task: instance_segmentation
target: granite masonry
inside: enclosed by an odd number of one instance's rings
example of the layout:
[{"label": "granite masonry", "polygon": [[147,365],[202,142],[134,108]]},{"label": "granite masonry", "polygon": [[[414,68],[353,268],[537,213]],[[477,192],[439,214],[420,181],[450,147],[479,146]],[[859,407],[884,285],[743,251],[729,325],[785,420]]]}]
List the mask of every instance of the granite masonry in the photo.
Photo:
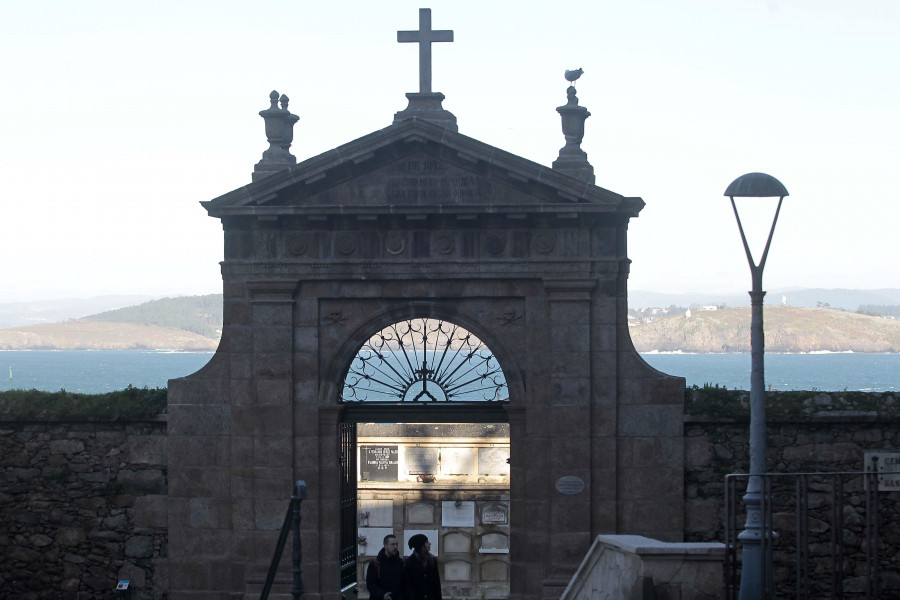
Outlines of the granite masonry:
[{"label": "granite masonry", "polygon": [[[172,565],[167,523],[179,516],[167,512],[166,418],[140,422],[20,421],[7,414],[0,423],[0,597],[27,600],[46,598],[82,599],[119,597],[113,590],[119,579],[130,579],[131,598],[150,599],[166,597]],[[793,407],[782,411],[770,410],[769,427],[770,468],[782,471],[860,471],[865,452],[900,452],[900,398],[895,394],[827,393],[772,393],[769,407]],[[685,436],[683,489],[684,541],[698,543],[723,541],[724,475],[747,468],[746,392],[720,392],[715,402],[693,402],[697,392],[689,390],[687,412],[682,419]],[[900,596],[900,527],[900,502],[895,491],[880,494],[882,598]],[[846,590],[862,590],[864,552],[861,547],[864,501],[858,489],[848,489],[849,505],[845,510]],[[827,500],[818,496],[810,506],[813,517],[813,558],[825,556],[826,546],[814,536],[829,538],[831,531]],[[622,538],[610,538],[605,545],[624,561],[684,551],[675,546],[643,541],[640,550],[623,552]],[[793,516],[787,509],[775,520],[780,536],[777,558],[793,560]],[[457,575],[462,558],[453,545],[441,561],[454,560],[452,580],[445,581],[445,594],[464,598],[470,586]],[[202,501],[189,505],[187,518],[196,523],[211,523],[215,513]],[[645,564],[634,572],[652,578],[658,597],[673,586]],[[377,485],[371,485],[372,515],[354,526],[379,526]],[[440,528],[439,497],[430,522],[410,512],[416,527]],[[457,499],[476,501],[483,521],[484,490],[456,492]],[[790,567],[779,567],[779,590],[789,591],[794,584]],[[644,460],[644,448],[653,440],[635,440],[629,451],[629,460]],[[283,516],[290,490],[283,490],[275,503]],[[583,569],[576,587],[591,590],[596,584],[584,587],[592,571]],[[603,560],[587,552],[581,558],[602,566]],[[481,556],[479,566],[509,554]],[[273,545],[260,544],[260,553],[271,558]],[[813,572],[814,581],[828,581],[830,573]],[[317,515],[304,504],[304,520],[314,520]],[[319,558],[307,555],[304,565],[315,564]],[[502,508],[507,501],[500,494],[495,501]],[[827,568],[827,558],[817,558],[818,563]],[[687,547],[689,554],[697,554],[696,547]],[[629,584],[617,578],[615,586]]]},{"label": "granite masonry", "polygon": [[165,416],[149,422],[0,421],[0,598],[23,600],[46,598],[78,599],[123,597],[115,589],[119,580],[129,580],[132,599],[151,600],[165,597],[168,584],[165,562],[167,538]]}]

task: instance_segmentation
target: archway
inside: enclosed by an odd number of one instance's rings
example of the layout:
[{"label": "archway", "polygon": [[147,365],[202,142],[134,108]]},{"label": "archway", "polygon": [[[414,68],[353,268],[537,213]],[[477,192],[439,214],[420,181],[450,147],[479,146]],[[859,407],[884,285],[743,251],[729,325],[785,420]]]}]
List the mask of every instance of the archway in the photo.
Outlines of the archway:
[{"label": "archway", "polygon": [[358,349],[345,373],[340,399],[343,406],[341,455],[353,463],[342,469],[341,582],[345,592],[357,582],[363,584],[368,563],[378,554],[384,534],[396,534],[405,552],[407,538],[416,533],[425,533],[433,541],[432,550],[439,558],[445,596],[502,598],[509,596],[510,482],[509,455],[509,427],[504,409],[510,400],[506,377],[493,351],[469,329],[449,320],[413,316],[390,324],[370,336]]}]

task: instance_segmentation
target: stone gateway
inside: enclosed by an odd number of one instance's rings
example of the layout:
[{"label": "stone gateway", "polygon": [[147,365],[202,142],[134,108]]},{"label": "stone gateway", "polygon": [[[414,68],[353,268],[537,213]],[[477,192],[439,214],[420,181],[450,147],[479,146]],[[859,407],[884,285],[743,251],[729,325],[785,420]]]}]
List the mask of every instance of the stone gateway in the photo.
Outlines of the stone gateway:
[{"label": "stone gateway", "polygon": [[[271,146],[248,185],[202,204],[224,228],[224,326],[220,347],[211,362],[196,374],[169,382],[167,463],[170,593],[173,598],[224,599],[259,593],[295,480],[304,479],[309,487],[302,520],[305,598],[338,599],[344,572],[355,575],[357,510],[341,511],[351,451],[356,470],[355,423],[508,423],[509,436],[509,511],[499,505],[478,512],[478,519],[508,525],[508,574],[510,598],[558,598],[598,535],[624,533],[680,542],[683,530],[683,379],[658,373],[643,362],[631,344],[626,323],[627,226],[645,204],[640,198],[625,197],[597,186],[586,156],[567,132],[564,159],[550,169],[458,133],[454,116],[442,108],[443,94],[430,92],[430,81],[388,127],[295,165],[288,157],[294,121],[284,96],[263,113]],[[357,353],[378,331],[411,319],[433,319],[465,328],[489,348],[505,379],[503,394],[487,402],[457,401],[434,386],[420,401],[346,401],[345,378]],[[364,456],[369,480],[397,470],[398,454],[390,448],[369,448]],[[347,571],[341,532],[353,527],[352,569]],[[437,365],[421,364],[417,381],[426,387],[436,381]],[[478,453],[458,458],[455,470],[471,469]],[[482,571],[506,575],[507,563],[494,561]],[[564,118],[587,118],[588,112],[561,112]],[[468,573],[454,562],[454,578]],[[578,104],[572,87],[567,107]],[[340,442],[344,430],[352,432],[346,445]],[[289,577],[289,555],[282,565]]]}]

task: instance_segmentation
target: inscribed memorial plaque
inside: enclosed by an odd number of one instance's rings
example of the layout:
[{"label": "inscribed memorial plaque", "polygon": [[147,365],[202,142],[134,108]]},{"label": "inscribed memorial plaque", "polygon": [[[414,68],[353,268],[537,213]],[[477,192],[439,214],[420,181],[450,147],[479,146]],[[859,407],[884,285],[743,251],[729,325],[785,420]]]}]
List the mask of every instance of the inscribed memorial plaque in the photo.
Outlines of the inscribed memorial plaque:
[{"label": "inscribed memorial plaque", "polygon": [[362,481],[398,481],[398,446],[360,446],[360,473]]},{"label": "inscribed memorial plaque", "polygon": [[556,483],[556,489],[561,493],[567,495],[574,495],[582,492],[585,488],[585,483],[581,478],[573,476],[565,476],[558,479]]},{"label": "inscribed memorial plaque", "polygon": [[471,501],[442,501],[442,526],[447,527],[474,527],[475,523],[475,503]]},{"label": "inscribed memorial plaque", "polygon": [[440,466],[442,475],[469,475],[474,473],[474,454],[472,448],[445,448],[441,448],[441,455]]},{"label": "inscribed memorial plaque", "polygon": [[437,459],[438,453],[436,448],[410,447],[406,449],[406,457],[407,473],[413,475],[434,474],[437,470]]},{"label": "inscribed memorial plaque", "polygon": [[491,504],[486,506],[482,509],[481,520],[483,525],[503,525],[508,524],[508,508],[505,507],[498,504]]},{"label": "inscribed memorial plaque", "polygon": [[508,461],[510,454],[508,448],[478,448],[478,475],[495,476],[509,475],[510,469]]}]

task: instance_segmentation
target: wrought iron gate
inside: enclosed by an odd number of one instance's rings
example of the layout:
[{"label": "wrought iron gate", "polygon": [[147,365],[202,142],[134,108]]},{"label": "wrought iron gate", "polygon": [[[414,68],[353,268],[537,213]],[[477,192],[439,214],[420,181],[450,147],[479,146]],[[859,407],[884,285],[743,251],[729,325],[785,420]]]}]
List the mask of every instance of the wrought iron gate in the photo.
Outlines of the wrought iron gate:
[{"label": "wrought iron gate", "polygon": [[340,571],[340,583],[343,597],[347,598],[356,596],[357,572],[357,472],[356,441],[357,426],[355,422],[340,422],[339,430],[341,482],[340,501],[341,512],[340,519],[340,544],[339,549]]}]

